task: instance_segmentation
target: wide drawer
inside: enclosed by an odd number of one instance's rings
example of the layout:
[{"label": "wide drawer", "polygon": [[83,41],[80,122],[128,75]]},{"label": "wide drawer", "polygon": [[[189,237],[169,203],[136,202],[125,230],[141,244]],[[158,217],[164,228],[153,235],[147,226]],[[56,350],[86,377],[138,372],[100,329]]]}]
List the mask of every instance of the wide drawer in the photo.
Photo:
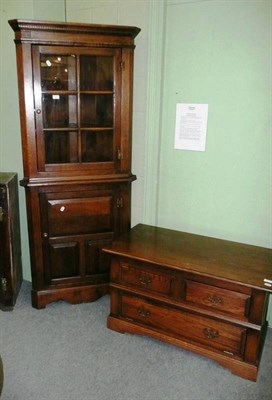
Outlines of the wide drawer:
[{"label": "wide drawer", "polygon": [[121,298],[121,317],[159,331],[177,338],[202,345],[224,353],[232,355],[242,359],[245,345],[246,332],[245,328],[227,323],[180,310],[156,303],[140,298],[123,294]]},{"label": "wide drawer", "polygon": [[247,294],[237,292],[193,281],[187,280],[186,283],[186,289],[185,300],[192,303],[202,306],[208,307],[239,317],[246,317],[248,314],[250,303],[250,296]]},{"label": "wide drawer", "polygon": [[161,294],[170,295],[171,287],[171,282],[173,278],[170,274],[165,273],[156,271],[151,269],[143,268],[123,262],[120,262],[120,279],[122,283],[132,286],[140,287],[144,289],[148,289],[149,293],[151,291],[157,292]]}]

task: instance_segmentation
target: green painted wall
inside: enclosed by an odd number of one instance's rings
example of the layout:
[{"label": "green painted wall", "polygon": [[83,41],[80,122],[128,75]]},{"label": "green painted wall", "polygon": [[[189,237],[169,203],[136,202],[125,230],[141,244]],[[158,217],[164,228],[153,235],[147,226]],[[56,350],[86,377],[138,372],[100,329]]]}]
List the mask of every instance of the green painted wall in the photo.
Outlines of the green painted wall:
[{"label": "green painted wall", "polygon": [[33,14],[35,19],[39,20],[60,21],[65,21],[65,0],[33,0]]},{"label": "green painted wall", "polygon": [[[268,247],[272,247],[272,198],[271,185],[272,181],[271,92],[271,1],[261,0],[253,1],[211,1],[185,2],[176,0],[169,1],[166,10],[166,38],[164,58],[164,70],[162,100],[162,126],[160,148],[158,183],[158,202],[156,220],[157,225],[200,234]],[[206,152],[174,150],[175,111],[176,103],[209,103],[209,110]],[[270,310],[270,325],[272,323]]]},{"label": "green painted wall", "polygon": [[[0,68],[0,168],[1,171],[17,172],[19,180],[23,178],[21,143],[20,126],[18,96],[16,61],[14,38],[14,33],[8,23],[8,19],[35,19],[64,20],[65,11],[64,0],[0,0],[1,11],[0,40],[1,61]],[[24,279],[31,280],[27,225],[25,201],[24,189],[20,187],[19,190],[20,215],[21,231],[22,251],[23,273]]]},{"label": "green painted wall", "polygon": [[[265,246],[272,247],[272,209],[271,184],[272,180],[271,96],[271,2],[258,0],[249,2],[239,1],[232,2],[228,1],[211,1],[175,4],[167,7],[163,116],[160,162],[158,224],[204,234]],[[175,103],[209,103],[209,111],[206,152],[199,152],[174,150]]]}]

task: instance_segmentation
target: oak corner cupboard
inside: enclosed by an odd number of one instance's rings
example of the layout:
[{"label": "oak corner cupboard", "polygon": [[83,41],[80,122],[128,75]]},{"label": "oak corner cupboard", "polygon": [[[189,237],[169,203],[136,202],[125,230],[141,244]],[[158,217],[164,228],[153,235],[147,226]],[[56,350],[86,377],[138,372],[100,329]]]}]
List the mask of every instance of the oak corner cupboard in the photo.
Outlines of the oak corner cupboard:
[{"label": "oak corner cupboard", "polygon": [[131,184],[136,178],[131,171],[132,94],[134,39],[141,29],[136,27],[20,20],[10,20],[9,23],[15,32],[24,172],[24,178],[20,184],[25,187],[27,206],[32,278],[32,306],[43,309],[48,303],[59,300],[75,303],[93,301],[109,291],[109,256],[100,250],[122,233],[130,228],[130,212]]}]

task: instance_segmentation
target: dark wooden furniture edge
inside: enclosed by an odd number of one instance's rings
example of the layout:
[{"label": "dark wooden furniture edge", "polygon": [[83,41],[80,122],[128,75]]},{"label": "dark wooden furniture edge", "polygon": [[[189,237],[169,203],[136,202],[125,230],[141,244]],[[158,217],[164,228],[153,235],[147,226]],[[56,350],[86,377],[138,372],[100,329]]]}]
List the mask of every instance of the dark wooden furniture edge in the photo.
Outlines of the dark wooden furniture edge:
[{"label": "dark wooden furniture edge", "polygon": [[83,184],[87,185],[91,184],[116,183],[126,183],[126,182],[130,183],[136,180],[138,178],[134,175],[119,175],[115,175],[95,176],[89,177],[91,176],[82,176],[74,178],[69,177],[53,178],[24,178],[20,181],[20,185],[24,187],[45,186],[68,185],[76,185]]},{"label": "dark wooden furniture edge", "polygon": [[76,286],[65,288],[54,288],[38,290],[33,289],[31,292],[32,302],[33,307],[40,309],[45,308],[47,304],[58,301],[65,301],[71,304],[78,304],[86,302],[92,302],[96,300],[102,296],[109,293],[109,283],[103,283],[101,284],[97,284],[82,286]]},{"label": "dark wooden furniture edge", "polygon": [[144,327],[128,321],[124,321],[114,317],[109,316],[107,320],[107,327],[110,329],[122,334],[126,333],[135,334],[151,337],[186,350],[191,351],[202,356],[212,359],[225,368],[229,369],[234,375],[253,381],[257,380],[258,367],[239,360],[231,359],[227,356],[207,349],[177,338],[153,329]]},{"label": "dark wooden furniture edge", "polygon": [[65,33],[66,32],[96,34],[96,33],[101,34],[101,27],[105,34],[115,34],[121,36],[131,36],[133,39],[137,36],[141,29],[137,27],[131,26],[120,25],[94,24],[81,23],[69,22],[71,23],[63,22],[41,21],[34,20],[20,19],[12,19],[14,20],[9,20],[9,24],[15,32],[23,30],[30,30],[53,31],[53,32],[57,31]]}]

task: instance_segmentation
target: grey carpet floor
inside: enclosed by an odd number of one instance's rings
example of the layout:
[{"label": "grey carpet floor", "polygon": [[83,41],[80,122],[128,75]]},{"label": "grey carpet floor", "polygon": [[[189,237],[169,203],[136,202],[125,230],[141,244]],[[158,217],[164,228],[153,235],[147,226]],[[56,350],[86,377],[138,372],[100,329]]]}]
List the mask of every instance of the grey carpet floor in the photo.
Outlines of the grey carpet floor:
[{"label": "grey carpet floor", "polygon": [[35,310],[30,303],[30,294],[31,286],[29,282],[24,282],[15,308],[12,312],[0,312],[0,350],[4,363],[5,375],[4,388],[1,400],[215,400],[272,400],[272,328],[268,331],[257,383],[251,382],[232,375],[228,370],[205,358],[146,337],[127,334],[122,335],[106,328],[106,321],[109,311],[109,297],[105,296],[94,303],[73,305],[60,302],[49,305],[43,310]]}]

